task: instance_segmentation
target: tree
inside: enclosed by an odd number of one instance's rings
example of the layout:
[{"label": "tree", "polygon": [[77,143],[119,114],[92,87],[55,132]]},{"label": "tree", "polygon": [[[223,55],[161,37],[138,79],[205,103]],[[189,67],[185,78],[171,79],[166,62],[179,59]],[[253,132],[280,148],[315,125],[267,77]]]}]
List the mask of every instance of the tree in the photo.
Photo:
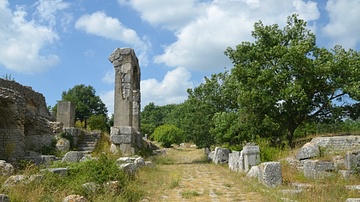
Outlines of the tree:
[{"label": "tree", "polygon": [[164,124],[166,125],[162,125],[156,128],[153,134],[154,140],[160,142],[161,142],[164,147],[170,147],[172,143],[173,144],[179,144],[183,141],[184,137],[183,139],[184,132],[180,129],[173,125]]},{"label": "tree", "polygon": [[306,27],[306,22],[300,19],[294,14],[288,18],[286,26],[281,30],[278,25],[264,26],[261,21],[255,24],[252,36],[256,39],[253,43],[243,42],[234,49],[228,48],[225,53],[232,60],[234,67],[231,73],[236,79],[239,94],[237,99],[239,107],[238,114],[238,122],[241,128],[246,128],[257,135],[273,137],[274,136],[281,137],[285,134],[289,145],[293,146],[294,131],[302,124],[310,120],[320,120],[332,116],[333,110],[339,108],[332,101],[341,101],[344,95],[359,95],[360,77],[356,76],[355,71],[359,71],[359,53],[352,50],[346,51],[340,46],[336,46],[331,50],[317,47],[315,35]]},{"label": "tree", "polygon": [[237,88],[233,86],[235,84],[229,76],[229,72],[225,71],[224,73],[213,74],[210,78],[205,77],[205,82],[193,89],[188,89],[188,99],[184,103],[183,111],[185,115],[183,118],[183,127],[179,127],[184,130],[186,135],[199,147],[208,147],[215,144],[216,134],[211,133],[211,129],[215,127],[214,122],[212,121],[215,114],[220,112],[227,113],[234,113],[238,108],[236,99],[237,97]]},{"label": "tree", "polygon": [[92,115],[101,115],[105,117],[105,123],[107,120],[107,109],[105,105],[102,101],[99,96],[96,95],[96,93],[95,89],[91,86],[86,86],[82,84],[80,85],[76,85],[72,88],[67,91],[63,91],[62,96],[62,100],[70,101],[74,103],[76,108],[75,111],[75,117],[77,120],[84,121],[90,117]]}]

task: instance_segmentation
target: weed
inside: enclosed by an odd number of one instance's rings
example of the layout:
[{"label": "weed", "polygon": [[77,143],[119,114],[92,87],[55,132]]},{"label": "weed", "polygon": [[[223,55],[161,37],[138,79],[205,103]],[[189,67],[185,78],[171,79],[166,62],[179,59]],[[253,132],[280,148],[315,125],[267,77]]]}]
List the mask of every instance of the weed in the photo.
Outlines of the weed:
[{"label": "weed", "polygon": [[194,197],[196,197],[202,195],[195,191],[185,191],[180,193],[183,198],[188,199]]}]

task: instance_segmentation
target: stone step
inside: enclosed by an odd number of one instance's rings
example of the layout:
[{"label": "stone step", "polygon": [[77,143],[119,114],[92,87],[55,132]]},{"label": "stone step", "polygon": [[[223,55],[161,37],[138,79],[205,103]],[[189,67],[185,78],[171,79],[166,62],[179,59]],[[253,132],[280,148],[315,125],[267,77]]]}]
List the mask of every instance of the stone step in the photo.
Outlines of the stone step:
[{"label": "stone step", "polygon": [[80,147],[79,146],[78,151],[84,151],[89,150],[91,151],[95,148],[93,147]]}]

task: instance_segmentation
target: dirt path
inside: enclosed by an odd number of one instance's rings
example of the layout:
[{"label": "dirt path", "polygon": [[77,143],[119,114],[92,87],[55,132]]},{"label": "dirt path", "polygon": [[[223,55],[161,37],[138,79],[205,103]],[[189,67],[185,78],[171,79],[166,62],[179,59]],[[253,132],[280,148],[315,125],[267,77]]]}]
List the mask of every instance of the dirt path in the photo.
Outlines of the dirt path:
[{"label": "dirt path", "polygon": [[258,193],[256,193],[253,187],[247,185],[247,181],[250,179],[245,178],[243,174],[232,172],[225,166],[205,162],[203,151],[198,149],[180,148],[176,148],[174,149],[168,150],[167,155],[162,158],[169,160],[171,165],[158,165],[156,173],[149,174],[147,181],[144,181],[144,188],[146,189],[147,195],[143,201],[207,201],[211,202],[234,201],[269,201]]}]

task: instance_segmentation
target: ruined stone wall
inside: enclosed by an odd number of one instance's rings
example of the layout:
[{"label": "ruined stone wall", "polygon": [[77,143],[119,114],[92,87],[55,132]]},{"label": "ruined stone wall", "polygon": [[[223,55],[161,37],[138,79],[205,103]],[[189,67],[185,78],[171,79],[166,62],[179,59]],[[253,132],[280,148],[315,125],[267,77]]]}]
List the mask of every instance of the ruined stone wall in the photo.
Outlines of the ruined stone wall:
[{"label": "ruined stone wall", "polygon": [[23,86],[17,82],[0,79],[0,155],[0,159],[15,160],[21,159],[25,153],[26,150],[40,150],[43,145],[50,146],[51,140],[54,136],[54,134],[50,125],[51,115],[47,109],[45,99],[43,95],[34,91],[29,87]]}]

